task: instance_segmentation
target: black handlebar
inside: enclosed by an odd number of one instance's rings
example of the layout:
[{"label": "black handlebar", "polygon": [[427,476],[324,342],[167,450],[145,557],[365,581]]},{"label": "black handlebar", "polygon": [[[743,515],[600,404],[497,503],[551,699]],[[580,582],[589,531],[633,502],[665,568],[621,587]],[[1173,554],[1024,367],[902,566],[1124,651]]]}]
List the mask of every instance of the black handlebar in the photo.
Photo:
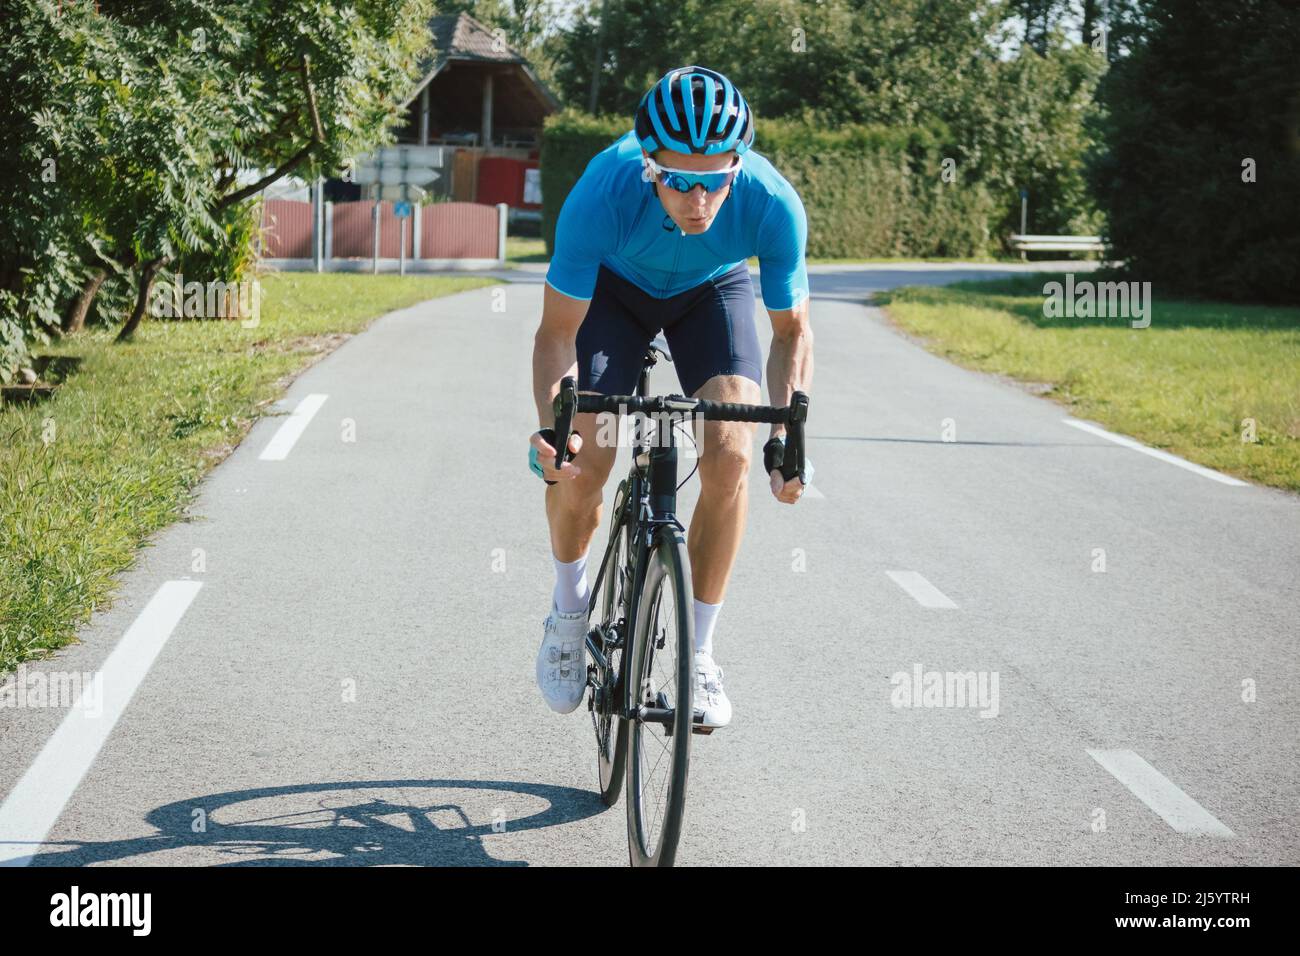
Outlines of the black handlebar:
[{"label": "black handlebar", "polygon": [[793,392],[789,407],[741,404],[683,397],[679,395],[642,397],[628,396],[577,395],[575,378],[564,377],[553,403],[557,454],[556,469],[560,469],[560,462],[571,460],[574,454],[567,449],[574,414],[603,412],[657,414],[677,412],[695,415],[707,420],[785,424],[787,433],[785,455],[780,471],[787,481],[804,470],[805,451],[804,430],[809,404],[809,395],[800,391]]}]

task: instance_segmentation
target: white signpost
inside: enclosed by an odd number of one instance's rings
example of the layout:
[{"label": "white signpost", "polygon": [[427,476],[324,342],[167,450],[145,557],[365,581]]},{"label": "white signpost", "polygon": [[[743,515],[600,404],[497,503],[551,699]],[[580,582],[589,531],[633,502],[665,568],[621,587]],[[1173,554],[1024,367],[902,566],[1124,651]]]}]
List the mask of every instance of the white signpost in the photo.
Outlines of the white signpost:
[{"label": "white signpost", "polygon": [[[439,167],[443,166],[443,148],[436,146],[396,146],[382,148],[357,160],[353,181],[359,184],[369,185],[375,204],[373,211],[374,233],[373,256],[373,273],[377,274],[380,243],[380,203],[384,200],[407,203],[417,202],[425,197],[424,187],[430,185],[440,177]],[[400,271],[404,274],[406,217],[399,217],[402,245]]]}]

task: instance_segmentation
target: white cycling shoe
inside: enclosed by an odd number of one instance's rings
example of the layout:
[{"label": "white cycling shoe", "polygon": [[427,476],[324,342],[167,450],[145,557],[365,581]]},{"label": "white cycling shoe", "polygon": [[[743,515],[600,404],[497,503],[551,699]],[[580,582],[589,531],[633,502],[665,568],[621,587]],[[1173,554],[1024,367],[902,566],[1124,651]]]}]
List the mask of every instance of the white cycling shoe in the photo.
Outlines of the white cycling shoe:
[{"label": "white cycling shoe", "polygon": [[548,706],[555,712],[567,714],[578,708],[584,698],[587,684],[587,661],[585,645],[588,616],[586,610],[562,615],[553,602],[551,613],[545,621],[543,640],[536,659],[536,681]]},{"label": "white cycling shoe", "polygon": [[723,689],[723,670],[708,654],[697,652],[694,657],[695,678],[694,701],[694,719],[693,726],[696,732],[707,734],[718,728],[728,725],[732,716],[732,706]]}]

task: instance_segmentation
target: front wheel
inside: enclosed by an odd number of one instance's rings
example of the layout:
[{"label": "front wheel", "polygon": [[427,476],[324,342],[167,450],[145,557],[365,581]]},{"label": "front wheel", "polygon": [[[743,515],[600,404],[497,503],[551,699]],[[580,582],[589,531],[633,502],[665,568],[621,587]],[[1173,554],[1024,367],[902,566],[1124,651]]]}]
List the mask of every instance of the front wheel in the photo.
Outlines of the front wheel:
[{"label": "front wheel", "polygon": [[629,855],[633,866],[672,866],[683,823],[693,717],[693,597],[685,542],[679,529],[662,526],[651,550],[637,615],[629,676],[632,688],[633,719],[629,720],[627,764]]}]

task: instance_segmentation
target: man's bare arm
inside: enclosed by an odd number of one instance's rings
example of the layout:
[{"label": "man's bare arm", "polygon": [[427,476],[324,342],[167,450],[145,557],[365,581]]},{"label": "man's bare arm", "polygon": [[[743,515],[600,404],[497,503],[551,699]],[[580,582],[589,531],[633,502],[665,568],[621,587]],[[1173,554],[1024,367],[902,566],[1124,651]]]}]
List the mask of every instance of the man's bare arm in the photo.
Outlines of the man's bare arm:
[{"label": "man's bare arm", "polygon": [[[768,355],[767,370],[770,403],[775,406],[787,405],[793,392],[797,390],[810,393],[813,373],[813,336],[810,322],[809,298],[805,298],[789,310],[768,310],[773,328],[773,337]],[[784,425],[773,425],[770,435],[774,436],[784,433]]]},{"label": "man's bare arm", "polygon": [[547,283],[544,287],[543,315],[534,339],[533,366],[533,386],[538,415],[539,427],[548,428],[554,426],[553,400],[559,389],[559,382],[563,377],[577,375],[576,336],[588,309],[589,302],[572,298],[557,291]]},{"label": "man's bare arm", "polygon": [[[543,315],[534,339],[533,366],[533,388],[540,429],[552,428],[554,424],[553,401],[559,390],[559,381],[566,376],[577,376],[576,336],[588,309],[589,302],[564,295],[546,284],[544,288]],[[539,451],[538,461],[545,471],[545,478],[551,481],[572,477],[582,472],[571,462],[565,461],[560,472],[554,470],[555,450],[538,434],[534,433],[529,443]],[[581,438],[575,434],[570,438],[569,449],[575,452],[581,447]]]}]

